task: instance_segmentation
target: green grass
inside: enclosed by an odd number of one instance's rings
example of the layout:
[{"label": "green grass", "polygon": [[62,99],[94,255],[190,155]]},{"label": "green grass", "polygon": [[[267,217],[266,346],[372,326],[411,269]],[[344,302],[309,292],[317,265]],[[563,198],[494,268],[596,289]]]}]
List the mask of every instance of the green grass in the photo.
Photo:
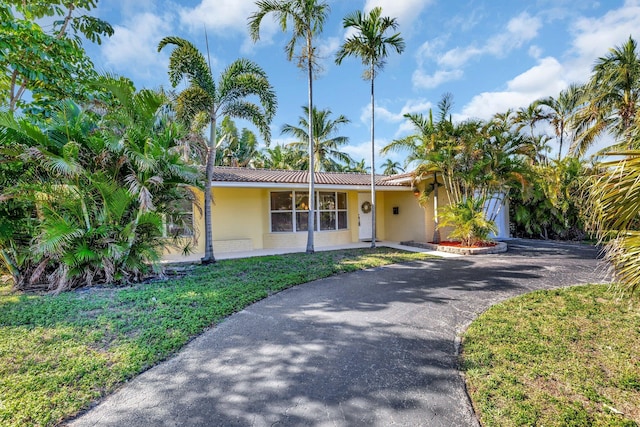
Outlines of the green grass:
[{"label": "green grass", "polygon": [[492,307],[473,322],[464,335],[461,362],[476,413],[484,426],[637,426],[640,422],[640,302],[636,296],[634,300],[621,300],[605,285],[588,285],[558,290],[534,292]]},{"label": "green grass", "polygon": [[96,399],[110,392],[119,384],[173,354],[192,338],[223,318],[275,292],[309,281],[337,274],[394,263],[426,259],[427,255],[380,248],[374,250],[369,249],[282,255],[222,261],[212,266],[199,266],[187,278],[123,288],[97,288],[54,295],[32,295],[12,293],[6,288],[0,288],[0,426],[54,425],[76,414]]}]

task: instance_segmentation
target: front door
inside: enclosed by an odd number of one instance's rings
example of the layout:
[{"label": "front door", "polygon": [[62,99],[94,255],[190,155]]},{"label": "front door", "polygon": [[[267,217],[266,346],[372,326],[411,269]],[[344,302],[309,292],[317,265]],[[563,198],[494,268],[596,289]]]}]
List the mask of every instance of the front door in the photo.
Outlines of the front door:
[{"label": "front door", "polygon": [[371,195],[367,193],[358,193],[358,209],[359,231],[359,240],[364,241],[371,241],[372,237],[372,212]]}]

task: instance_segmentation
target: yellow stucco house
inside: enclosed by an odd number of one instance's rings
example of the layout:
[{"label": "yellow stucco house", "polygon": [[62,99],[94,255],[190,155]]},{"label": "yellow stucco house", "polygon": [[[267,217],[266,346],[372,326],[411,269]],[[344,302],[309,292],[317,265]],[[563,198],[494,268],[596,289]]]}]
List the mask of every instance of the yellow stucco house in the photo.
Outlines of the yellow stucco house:
[{"label": "yellow stucco house", "polygon": [[[308,172],[224,167],[216,167],[212,182],[214,205],[212,209],[214,253],[220,254],[229,252],[287,248],[305,248],[307,235]],[[316,218],[315,247],[334,246],[371,240],[372,217],[369,207],[371,203],[370,174],[317,172],[315,176]],[[420,206],[417,200],[417,190],[413,185],[412,173],[391,176],[376,176],[376,236],[378,240],[398,242],[412,240],[422,242],[430,241],[434,233],[433,203],[427,203],[425,207]],[[192,240],[195,255],[204,253],[204,226],[203,209],[193,209],[194,233],[184,237]],[[204,198],[201,192],[197,196],[201,206]],[[168,250],[166,255],[175,257],[177,252]],[[442,201],[445,195],[442,187],[439,191]],[[421,182],[421,190],[431,183]]]}]

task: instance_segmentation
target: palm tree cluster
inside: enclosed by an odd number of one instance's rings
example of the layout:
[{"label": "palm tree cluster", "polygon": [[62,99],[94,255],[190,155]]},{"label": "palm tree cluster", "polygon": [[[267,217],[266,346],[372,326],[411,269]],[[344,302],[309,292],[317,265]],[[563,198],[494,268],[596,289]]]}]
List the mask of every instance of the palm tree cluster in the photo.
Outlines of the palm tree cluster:
[{"label": "palm tree cluster", "polygon": [[37,121],[32,117],[15,117],[10,111],[0,114],[1,171],[3,188],[0,212],[0,274],[9,274],[17,289],[43,289],[57,292],[82,286],[111,283],[128,283],[143,280],[159,257],[161,247],[167,244],[164,223],[168,218],[176,222],[183,219],[176,207],[178,201],[191,199],[189,186],[197,183],[199,170],[182,160],[181,139],[188,135],[184,127],[169,117],[164,110],[167,100],[161,93],[145,90],[136,92],[127,80],[105,77],[99,84],[110,93],[110,99],[90,109],[81,107],[72,101],[61,101],[50,110],[51,116]]},{"label": "palm tree cluster", "polygon": [[[490,121],[470,120],[455,124],[451,118],[452,94],[445,94],[439,103],[436,120],[432,110],[428,116],[421,114],[408,114],[404,117],[414,126],[415,133],[392,142],[383,148],[382,152],[398,151],[407,152],[407,167],[413,168],[416,185],[423,181],[433,181],[422,193],[419,200],[423,204],[427,203],[433,191],[440,186],[444,187],[448,205],[442,212],[443,221],[437,226],[454,226],[452,238],[461,233],[466,244],[470,244],[487,239],[490,231],[495,231],[494,222],[504,199],[513,187],[522,187],[524,183],[524,172],[531,150],[530,141],[516,130],[513,113],[498,114]],[[495,209],[485,216],[485,207],[493,198]],[[470,221],[476,223],[473,227],[469,225]]]}]

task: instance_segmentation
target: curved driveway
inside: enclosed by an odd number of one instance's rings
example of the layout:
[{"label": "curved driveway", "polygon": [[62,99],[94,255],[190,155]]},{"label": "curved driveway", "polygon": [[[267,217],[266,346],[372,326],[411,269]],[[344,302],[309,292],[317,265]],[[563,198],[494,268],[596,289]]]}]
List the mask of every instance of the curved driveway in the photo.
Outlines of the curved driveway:
[{"label": "curved driveway", "polygon": [[323,426],[473,426],[477,424],[465,392],[464,383],[456,367],[456,341],[459,334],[474,317],[493,304],[511,296],[538,289],[591,282],[603,282],[605,274],[593,248],[578,245],[511,240],[508,254],[441,259],[385,267],[332,277],[302,285],[272,296],[232,316],[192,342],[173,358],[140,375],[93,409],[71,423],[75,426]]}]

